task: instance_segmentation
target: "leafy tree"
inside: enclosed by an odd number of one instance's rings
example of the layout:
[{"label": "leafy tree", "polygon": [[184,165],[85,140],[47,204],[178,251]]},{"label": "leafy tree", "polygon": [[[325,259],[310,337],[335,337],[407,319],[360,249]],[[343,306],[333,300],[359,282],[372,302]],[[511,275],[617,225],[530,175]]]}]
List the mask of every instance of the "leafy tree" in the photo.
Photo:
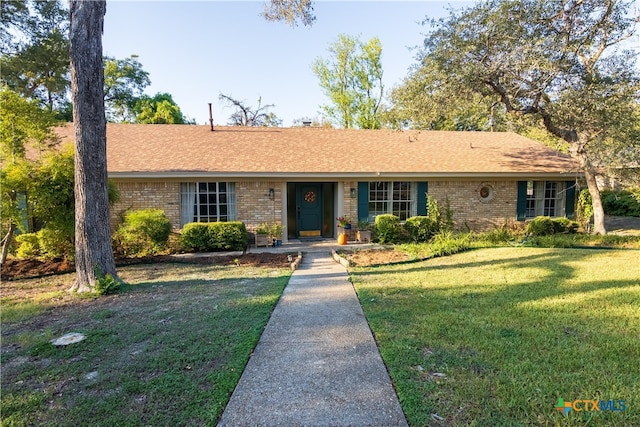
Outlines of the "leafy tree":
[{"label": "leafy tree", "polygon": [[313,10],[313,0],[272,0],[266,4],[262,15],[267,21],[281,21],[295,27],[299,21],[306,26],[311,26],[316,19]]},{"label": "leafy tree", "polygon": [[317,58],[312,66],[320,85],[332,103],[321,107],[326,113],[338,126],[345,128],[357,128],[375,129],[381,127],[380,107],[383,95],[382,77],[383,73],[381,61],[382,47],[379,39],[375,37],[364,43],[356,38],[341,33],[336,42],[330,45],[329,49],[330,55],[329,59]]},{"label": "leafy tree", "polygon": [[131,122],[136,120],[136,104],[142,99],[144,89],[151,84],[148,72],[144,71],[141,64],[138,60],[136,55],[132,55],[124,59],[117,59],[110,57],[104,57],[104,96],[106,112],[108,121],[117,122]]},{"label": "leafy tree", "polygon": [[[594,209],[594,232],[605,234],[604,215],[596,181],[599,168],[610,163],[611,153],[615,153],[616,163],[638,160],[640,139],[637,132],[638,72],[635,66],[636,53],[621,50],[620,46],[634,31],[636,18],[629,15],[630,2],[623,0],[586,0],[557,2],[549,0],[487,0],[460,11],[451,11],[449,17],[432,22],[434,28],[426,37],[420,65],[422,76],[434,72],[450,86],[466,93],[472,92],[491,99],[498,99],[508,114],[518,117],[531,116],[551,134],[568,144],[572,155],[577,159],[586,179]],[[425,89],[427,96],[432,86]]]},{"label": "leafy tree", "polygon": [[138,99],[133,109],[135,113],[135,123],[158,124],[182,124],[189,123],[189,120],[184,117],[179,107],[175,102],[170,94],[166,93],[158,93],[153,97],[149,97],[145,95]]},{"label": "leafy tree", "polygon": [[[69,26],[68,11],[59,0],[36,0],[23,2],[9,1],[2,1],[3,22],[7,18],[7,25],[1,32],[3,55],[0,59],[3,82],[11,89],[30,99],[37,99],[51,111],[65,109],[69,84],[69,68],[68,51],[69,47],[67,35]],[[7,10],[8,16],[3,15]]]},{"label": "leafy tree", "polygon": [[449,84],[449,77],[434,63],[430,62],[430,58],[425,58],[420,66],[415,67],[399,86],[392,89],[390,96],[392,107],[384,112],[384,121],[396,128],[403,128],[456,131],[478,131],[489,130],[504,131],[507,127],[504,108],[500,108],[497,102],[497,97],[486,96],[476,92],[472,88],[460,87],[456,85]]},{"label": "leafy tree", "polygon": [[274,104],[261,105],[261,97],[258,98],[258,105],[255,109],[251,106],[247,105],[244,101],[240,101],[224,94],[220,94],[219,99],[226,102],[236,109],[229,118],[228,124],[235,126],[262,127],[277,127],[281,125],[282,121],[274,113],[266,111],[270,108],[274,107]]},{"label": "leafy tree", "polygon": [[32,162],[26,159],[27,150],[30,146],[35,150],[46,150],[57,141],[51,129],[56,122],[52,114],[47,110],[43,110],[37,101],[26,99],[5,87],[0,87],[0,94],[0,155],[0,161],[2,165],[0,172],[0,191],[2,211],[2,249],[1,262],[5,260],[16,229],[24,231],[24,225],[25,219],[24,210],[28,188],[32,181]]}]

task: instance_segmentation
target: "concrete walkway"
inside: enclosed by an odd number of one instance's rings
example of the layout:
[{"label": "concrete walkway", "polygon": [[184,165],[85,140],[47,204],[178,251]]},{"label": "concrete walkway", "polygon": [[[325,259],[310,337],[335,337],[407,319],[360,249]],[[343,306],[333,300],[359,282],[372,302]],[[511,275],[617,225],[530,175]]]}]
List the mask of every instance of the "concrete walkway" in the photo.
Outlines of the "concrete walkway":
[{"label": "concrete walkway", "polygon": [[301,265],[293,274],[262,335],[222,416],[218,426],[407,426],[407,423],[353,288],[344,267],[332,260],[328,252],[315,252],[305,254]]}]

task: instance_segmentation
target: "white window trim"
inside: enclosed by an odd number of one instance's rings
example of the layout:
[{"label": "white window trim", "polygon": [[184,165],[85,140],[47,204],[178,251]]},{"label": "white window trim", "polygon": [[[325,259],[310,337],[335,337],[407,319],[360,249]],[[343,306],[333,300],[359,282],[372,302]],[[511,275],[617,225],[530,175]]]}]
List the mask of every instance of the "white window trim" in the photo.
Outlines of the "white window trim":
[{"label": "white window trim", "polygon": [[[199,187],[201,183],[216,184],[216,190],[221,182],[185,182],[180,184],[180,225],[181,227],[190,222],[201,222],[204,218],[200,217],[199,212],[201,210],[196,208],[194,214],[194,207],[199,205]],[[234,221],[237,216],[236,196],[235,187],[235,183],[231,182],[223,182],[226,184],[227,208],[227,221]],[[204,222],[208,222],[211,217],[215,217],[220,222],[220,206],[218,200],[215,205],[216,211],[215,215],[209,215]],[[221,193],[217,190],[215,195],[219,196]]]}]

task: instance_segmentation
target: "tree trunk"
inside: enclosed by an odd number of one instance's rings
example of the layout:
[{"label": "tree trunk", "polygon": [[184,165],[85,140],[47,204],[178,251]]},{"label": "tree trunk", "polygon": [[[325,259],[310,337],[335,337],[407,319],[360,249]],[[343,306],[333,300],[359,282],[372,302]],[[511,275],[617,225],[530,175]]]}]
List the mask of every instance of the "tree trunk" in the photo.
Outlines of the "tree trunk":
[{"label": "tree trunk", "polygon": [[596,179],[597,173],[595,169],[591,164],[582,146],[578,143],[573,143],[571,149],[571,155],[578,159],[582,171],[584,172],[585,178],[592,202],[594,221],[593,234],[597,234],[606,235],[606,230],[604,220],[605,216],[602,202]]},{"label": "tree trunk", "polygon": [[0,261],[0,264],[2,264],[6,261],[8,254],[9,248],[13,239],[14,232],[16,227],[12,220],[9,224],[9,228],[5,236],[2,240],[2,249]]},{"label": "tree trunk", "polygon": [[596,180],[596,175],[593,170],[585,167],[584,171],[587,184],[592,201],[594,221],[594,227],[592,231],[593,234],[599,234],[604,235],[607,233],[604,221],[605,216],[600,194]]},{"label": "tree trunk", "polygon": [[116,272],[110,233],[106,154],[106,124],[103,89],[104,84],[102,40],[103,22],[106,9],[106,1],[102,0],[89,1],[71,0],[70,5],[71,24],[70,29],[71,82],[75,139],[75,259],[77,278],[71,289],[78,292],[93,291],[97,280],[108,274],[119,280]]}]

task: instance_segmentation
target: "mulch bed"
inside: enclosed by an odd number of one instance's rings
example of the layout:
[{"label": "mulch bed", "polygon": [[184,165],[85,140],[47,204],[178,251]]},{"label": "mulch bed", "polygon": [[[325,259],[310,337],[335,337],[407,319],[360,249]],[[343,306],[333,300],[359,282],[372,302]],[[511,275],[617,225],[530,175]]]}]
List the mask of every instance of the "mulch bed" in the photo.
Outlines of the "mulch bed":
[{"label": "mulch bed", "polygon": [[[248,253],[241,256],[219,255],[211,255],[188,257],[181,257],[169,255],[151,256],[135,258],[122,258],[116,259],[116,266],[140,264],[167,263],[172,262],[203,264],[235,265],[237,260],[240,266],[260,266],[278,268],[288,268],[290,264],[286,253]],[[66,273],[75,271],[75,264],[66,260],[55,260],[45,261],[34,259],[21,259],[9,258],[3,263],[1,274],[2,280],[12,280]]]}]

